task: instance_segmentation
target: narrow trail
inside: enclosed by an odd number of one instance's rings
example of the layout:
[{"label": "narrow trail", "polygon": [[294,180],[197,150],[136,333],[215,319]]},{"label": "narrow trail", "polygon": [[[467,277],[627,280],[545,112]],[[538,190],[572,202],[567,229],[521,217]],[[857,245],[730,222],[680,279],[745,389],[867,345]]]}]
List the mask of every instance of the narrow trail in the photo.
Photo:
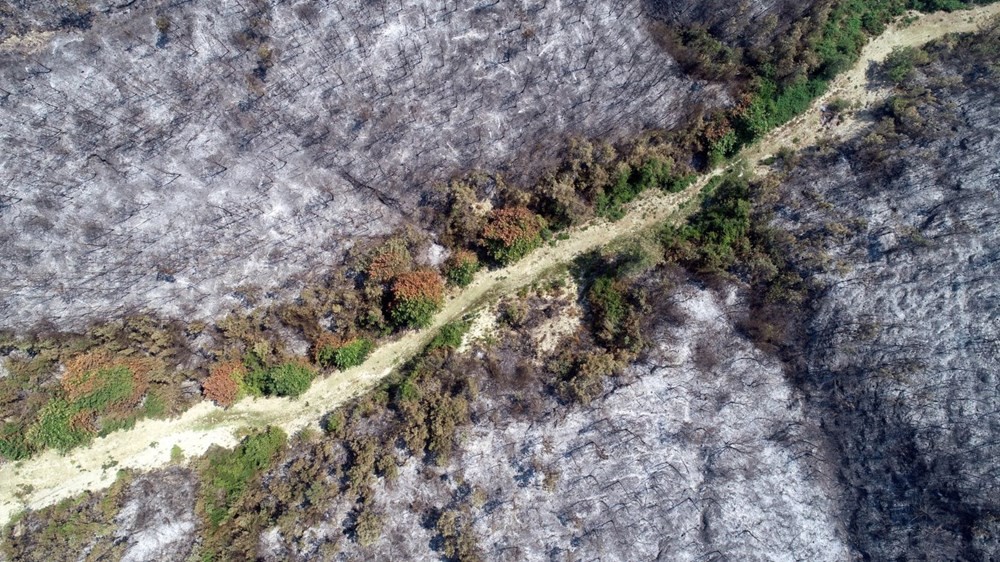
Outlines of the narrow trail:
[{"label": "narrow trail", "polygon": [[[0,525],[5,524],[23,508],[39,509],[89,490],[99,490],[112,485],[119,469],[149,470],[170,464],[172,447],[179,446],[186,456],[202,455],[212,444],[230,448],[237,444],[240,430],[270,425],[282,427],[289,434],[319,422],[321,416],[350,399],[371,389],[400,363],[419,352],[442,325],[457,319],[493,296],[512,292],[529,284],[550,269],[616,239],[665,222],[684,203],[696,198],[706,183],[724,170],[717,170],[703,176],[684,192],[673,194],[648,193],[632,204],[628,214],[618,222],[595,221],[572,230],[568,239],[541,248],[513,266],[479,275],[468,288],[450,297],[430,328],[408,334],[377,349],[363,365],[316,380],[305,395],[295,400],[276,398],[243,400],[227,411],[203,401],[172,420],[142,420],[132,429],[96,439],[92,445],[62,455],[50,450],[29,460],[0,466]],[[975,31],[984,20],[1000,13],[1000,4],[967,11],[924,15],[908,26],[893,26],[866,46],[858,63],[832,83],[828,93],[814,102],[810,110],[743,151],[741,157],[753,163],[765,158],[798,137],[800,146],[810,145],[823,131],[820,109],[835,96],[863,104],[875,101],[886,93],[868,90],[866,71],[871,63],[882,61],[894,47],[920,45],[951,32]],[[840,125],[843,135],[852,128]]]},{"label": "narrow trail", "polygon": [[812,103],[810,110],[770,133],[763,141],[745,149],[740,157],[755,165],[754,172],[758,174],[767,173],[770,169],[758,165],[761,160],[772,155],[782,147],[799,148],[815,145],[819,139],[826,138],[834,141],[846,139],[858,131],[863,124],[857,117],[853,110],[844,114],[839,124],[835,126],[824,126],[822,108],[835,99],[840,99],[851,102],[859,111],[874,106],[891,96],[891,89],[871,86],[867,78],[868,70],[873,63],[882,63],[895,48],[921,46],[950,33],[964,33],[977,31],[981,25],[1000,14],[1000,4],[993,4],[964,11],[923,14],[911,12],[906,15],[918,18],[909,25],[898,23],[889,26],[883,34],[871,40],[865,47],[858,62],[831,82],[826,93]]}]

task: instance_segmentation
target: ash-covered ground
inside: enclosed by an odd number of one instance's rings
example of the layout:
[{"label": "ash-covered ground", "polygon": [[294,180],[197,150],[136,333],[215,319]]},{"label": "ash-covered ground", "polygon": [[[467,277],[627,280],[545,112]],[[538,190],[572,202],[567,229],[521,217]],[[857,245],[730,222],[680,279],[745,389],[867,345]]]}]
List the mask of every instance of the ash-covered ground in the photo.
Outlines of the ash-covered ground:
[{"label": "ash-covered ground", "polygon": [[[529,374],[524,391],[513,391],[536,404],[519,413],[512,412],[509,393],[495,389],[511,383],[485,380],[472,409],[474,424],[461,429],[456,448],[443,464],[402,453],[397,476],[374,479],[364,507],[381,520],[377,541],[363,545],[355,535],[358,504],[352,496],[306,493],[304,502],[287,496],[290,488],[340,487],[340,474],[316,443],[295,445],[261,480],[248,483],[263,503],[239,506],[236,525],[254,529],[253,522],[278,512],[279,523],[243,537],[241,544],[260,560],[590,560],[697,560],[719,556],[755,560],[846,560],[851,552],[838,501],[836,466],[828,462],[823,434],[807,415],[803,398],[786,379],[780,361],[757,349],[734,328],[747,309],[733,291],[724,296],[690,283],[654,296],[672,313],[651,322],[649,349],[618,378],[615,387],[586,406],[571,406],[542,395]],[[191,521],[199,500],[196,472],[172,468],[138,478],[110,494],[88,497],[79,507],[55,508],[63,517],[91,527],[49,535],[44,513],[31,514],[13,527],[14,555],[41,560],[73,560],[82,552],[130,560],[186,560],[205,544],[206,530]],[[505,340],[494,351],[468,351],[494,357],[475,362],[474,370],[497,360],[498,378],[514,378],[532,362],[531,336],[523,330],[496,334]],[[299,483],[295,467],[318,463],[318,479]],[[78,547],[60,550],[57,537],[69,535]]]},{"label": "ash-covered ground", "polygon": [[828,432],[841,452],[841,476],[847,491],[845,521],[849,521],[857,548],[869,559],[995,560],[1000,554],[1000,331],[1000,137],[996,71],[986,71],[975,51],[1000,44],[994,29],[991,40],[963,41],[940,62],[918,69],[880,116],[883,121],[857,139],[831,152],[805,158],[782,189],[783,212],[778,223],[801,239],[827,238],[826,250],[848,268],[827,279],[828,291],[818,303],[805,350],[807,372],[799,374],[810,403],[811,418]]},{"label": "ash-covered ground", "polygon": [[[780,189],[778,224],[823,247],[842,267],[828,268],[823,291],[807,309],[814,312],[793,369],[753,345],[737,328],[748,311],[737,290],[710,290],[688,282],[650,296],[656,304],[647,322],[648,348],[603,395],[587,405],[564,405],[527,386],[541,403],[514,413],[486,381],[450,460],[439,467],[403,454],[396,479],[376,478],[366,508],[380,515],[380,531],[372,544],[363,546],[352,532],[359,503],[354,496],[336,496],[317,504],[276,505],[267,493],[288,488],[287,475],[299,463],[315,462],[312,444],[292,451],[264,477],[263,505],[280,511],[279,523],[249,537],[249,547],[265,560],[450,559],[460,545],[488,560],[602,559],[606,560],[735,558],[757,560],[990,560],[1000,556],[1000,483],[996,437],[1000,428],[997,337],[996,226],[998,96],[977,66],[946,59],[948,64],[926,69],[931,96],[919,88],[903,94],[898,116],[846,143],[803,158]],[[101,543],[125,553],[129,528],[158,539],[148,544],[186,559],[193,541],[177,537],[173,520],[156,518],[167,508],[186,515],[197,500],[195,488],[175,486],[170,500],[148,500],[149,524],[137,527],[126,514],[112,516],[116,531],[104,531]],[[44,512],[30,515],[15,529],[23,545],[43,544]],[[159,497],[154,477],[125,489],[119,507]]]},{"label": "ash-covered ground", "polygon": [[[691,282],[655,295],[654,315],[646,319],[648,347],[602,395],[587,405],[567,405],[529,387],[540,404],[515,413],[484,384],[450,460],[439,466],[403,454],[396,479],[376,477],[366,508],[381,515],[378,538],[364,546],[352,532],[359,503],[355,494],[279,506],[271,492],[296,487],[340,487],[345,476],[325,463],[316,482],[288,482],[296,464],[329,460],[315,455],[323,438],[295,447],[248,488],[266,499],[253,506],[277,510],[241,513],[248,528],[263,519],[269,528],[243,539],[263,559],[448,559],[463,539],[485,559],[536,560],[562,559],[939,560],[991,560],[1000,558],[1000,397],[998,188],[1000,184],[1000,96],[991,62],[974,56],[980,45],[1000,45],[996,37],[967,42],[940,62],[918,68],[868,131],[840,146],[824,146],[798,161],[778,191],[776,224],[830,257],[821,293],[799,311],[811,314],[787,365],[753,345],[736,327],[747,311],[740,291],[710,290]],[[198,550],[207,523],[198,520],[196,471],[176,467],[131,481],[106,503],[100,494],[85,499],[72,529],[87,540],[90,521],[100,521],[82,555],[185,560]],[[45,560],[81,558],[81,552],[49,545],[46,516],[58,508],[26,515],[10,532],[26,550]]]},{"label": "ash-covered ground", "polygon": [[305,280],[339,263],[345,248],[360,238],[388,233],[405,223],[421,224],[421,205],[433,201],[433,184],[474,169],[499,170],[515,181],[527,182],[555,160],[571,135],[611,140],[678,123],[695,104],[721,102],[720,89],[687,79],[649,33],[644,2],[429,2],[420,0],[373,2],[188,1],[81,4],[38,3],[1,9],[7,38],[0,50],[0,140],[6,148],[0,156],[0,309],[4,328],[23,328],[46,320],[63,329],[141,309],[189,320],[208,317],[236,301],[230,293],[247,284],[288,297]]},{"label": "ash-covered ground", "polygon": [[[583,409],[555,405],[526,420],[512,420],[502,404],[483,404],[482,420],[463,438],[454,462],[441,469],[425,470],[411,461],[402,470],[398,480],[376,491],[376,509],[385,516],[382,539],[370,547],[338,541],[347,559],[433,559],[440,558],[438,528],[422,525],[423,507],[440,513],[477,500],[483,504],[471,510],[472,531],[484,560],[699,560],[717,557],[747,560],[848,560],[848,540],[838,517],[834,471],[822,461],[824,440],[803,410],[802,398],[786,381],[779,362],[761,352],[735,331],[733,319],[745,309],[730,295],[730,303],[709,291],[688,285],[673,293],[653,296],[673,303],[678,321],[659,321],[646,356],[627,369],[623,385]],[[266,559],[307,558],[316,554],[284,548],[278,534]],[[337,540],[338,526],[325,525],[315,531],[316,542]],[[333,522],[347,516],[345,505],[330,514]]]}]

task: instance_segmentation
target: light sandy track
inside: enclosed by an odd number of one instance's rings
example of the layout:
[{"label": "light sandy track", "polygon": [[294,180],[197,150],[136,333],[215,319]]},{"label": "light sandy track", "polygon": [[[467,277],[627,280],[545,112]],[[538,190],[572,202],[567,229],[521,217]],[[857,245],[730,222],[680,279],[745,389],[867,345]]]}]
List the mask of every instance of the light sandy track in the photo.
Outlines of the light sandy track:
[{"label": "light sandy track", "polygon": [[[867,79],[867,73],[871,64],[883,62],[894,48],[919,46],[950,33],[974,32],[986,21],[1000,14],[1000,3],[965,11],[922,15],[915,11],[909,15],[918,18],[909,25],[892,24],[884,33],[867,44],[859,61],[852,68],[838,76],[830,85],[826,94],[814,101],[810,110],[769,134],[763,141],[745,150],[742,155],[745,160],[756,164],[783,147],[798,148],[814,145],[818,139],[825,137],[835,141],[851,136],[861,125],[853,115],[847,115],[836,127],[824,127],[821,108],[831,101],[838,98],[851,102],[854,106],[862,109],[873,106],[887,98],[892,93],[888,89],[871,87]],[[765,168],[757,167],[755,173],[767,172]]]},{"label": "light sandy track", "polygon": [[[317,422],[326,412],[373,387],[399,363],[419,352],[438,328],[471,310],[491,295],[508,293],[529,284],[548,270],[615,239],[663,222],[685,202],[696,197],[709,178],[721,173],[717,171],[705,176],[683,193],[668,195],[648,194],[630,207],[629,215],[614,224],[601,221],[572,230],[568,239],[535,251],[525,259],[509,267],[479,275],[473,284],[448,300],[430,328],[410,333],[377,349],[363,366],[317,380],[305,395],[296,400],[270,399],[245,400],[225,412],[203,401],[175,419],[141,421],[132,430],[114,433],[65,456],[50,451],[27,461],[0,466],[0,525],[25,508],[39,509],[88,490],[99,490],[112,484],[119,468],[148,470],[169,464],[172,446],[179,446],[187,456],[203,454],[212,444],[230,448],[238,442],[237,432],[248,427],[279,426],[290,433]],[[814,103],[813,108],[742,153],[751,162],[764,158],[797,137],[802,145],[813,141],[821,129],[819,108],[835,96],[862,103],[874,101],[880,94],[868,91],[865,75],[870,63],[883,60],[894,47],[923,44],[946,33],[971,31],[988,18],[1000,13],[1000,4],[969,11],[923,16],[907,27],[893,27],[867,45],[859,63],[833,83],[828,94]]]}]

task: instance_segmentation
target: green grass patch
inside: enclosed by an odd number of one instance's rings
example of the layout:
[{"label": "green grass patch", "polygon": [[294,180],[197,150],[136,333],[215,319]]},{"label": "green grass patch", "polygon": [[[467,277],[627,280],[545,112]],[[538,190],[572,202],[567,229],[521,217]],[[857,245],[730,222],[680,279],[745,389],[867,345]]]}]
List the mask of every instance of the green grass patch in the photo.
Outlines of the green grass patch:
[{"label": "green grass patch", "polygon": [[49,401],[41,410],[35,423],[27,431],[27,441],[36,449],[54,448],[65,452],[72,448],[89,442],[93,436],[92,432],[73,423],[73,418],[80,412],[79,408],[63,399],[57,398]]},{"label": "green grass patch", "polygon": [[444,325],[430,342],[427,346],[426,350],[431,351],[444,348],[449,349],[457,349],[461,344],[464,336],[469,330],[471,323],[464,321],[457,321]]}]

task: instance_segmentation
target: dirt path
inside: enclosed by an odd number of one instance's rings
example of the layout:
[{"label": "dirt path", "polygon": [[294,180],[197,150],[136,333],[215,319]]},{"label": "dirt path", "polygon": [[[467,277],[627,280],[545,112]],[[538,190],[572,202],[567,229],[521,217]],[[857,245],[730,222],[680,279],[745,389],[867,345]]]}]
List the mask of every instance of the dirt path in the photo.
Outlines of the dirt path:
[{"label": "dirt path", "polygon": [[[245,400],[225,412],[203,401],[175,419],[141,421],[132,430],[114,433],[65,456],[49,451],[27,461],[0,466],[0,524],[4,524],[25,507],[39,509],[88,490],[104,489],[114,481],[118,468],[148,470],[169,464],[173,446],[179,446],[186,456],[202,455],[212,444],[230,448],[238,442],[237,432],[247,427],[279,426],[290,433],[317,423],[322,415],[351,398],[372,388],[402,361],[418,353],[439,327],[456,319],[494,295],[507,293],[529,284],[546,271],[610,241],[663,222],[686,201],[693,199],[716,172],[705,176],[681,194],[648,194],[632,205],[627,216],[614,224],[598,221],[573,230],[569,238],[534,252],[527,258],[507,268],[482,274],[465,290],[449,298],[431,328],[408,334],[376,350],[365,365],[315,381],[309,391],[297,400],[269,399]],[[923,16],[908,27],[893,27],[866,47],[861,62],[834,82],[829,93],[815,103],[812,109],[743,152],[748,161],[757,162],[798,137],[802,146],[813,142],[822,133],[819,108],[835,96],[864,103],[878,95],[867,90],[865,74],[870,63],[882,60],[896,46],[921,44],[950,32],[973,31],[981,21],[1000,12],[1000,4],[969,11]]]},{"label": "dirt path", "polygon": [[[746,161],[757,164],[783,147],[800,148],[815,145],[819,139],[842,140],[854,134],[862,124],[856,117],[854,111],[846,112],[836,126],[824,126],[822,108],[833,100],[838,98],[851,102],[855,108],[864,109],[874,106],[888,98],[891,93],[890,89],[870,87],[866,76],[871,64],[883,62],[894,48],[920,46],[949,33],[960,33],[976,31],[982,23],[1000,14],[1000,3],[965,11],[948,13],[942,12],[924,15],[914,11],[907,15],[918,18],[909,25],[893,24],[884,33],[867,44],[858,63],[835,79],[830,85],[826,94],[813,102],[811,109],[770,134],[761,142],[750,147],[742,153]],[[754,173],[767,173],[768,169],[756,165]]]}]

